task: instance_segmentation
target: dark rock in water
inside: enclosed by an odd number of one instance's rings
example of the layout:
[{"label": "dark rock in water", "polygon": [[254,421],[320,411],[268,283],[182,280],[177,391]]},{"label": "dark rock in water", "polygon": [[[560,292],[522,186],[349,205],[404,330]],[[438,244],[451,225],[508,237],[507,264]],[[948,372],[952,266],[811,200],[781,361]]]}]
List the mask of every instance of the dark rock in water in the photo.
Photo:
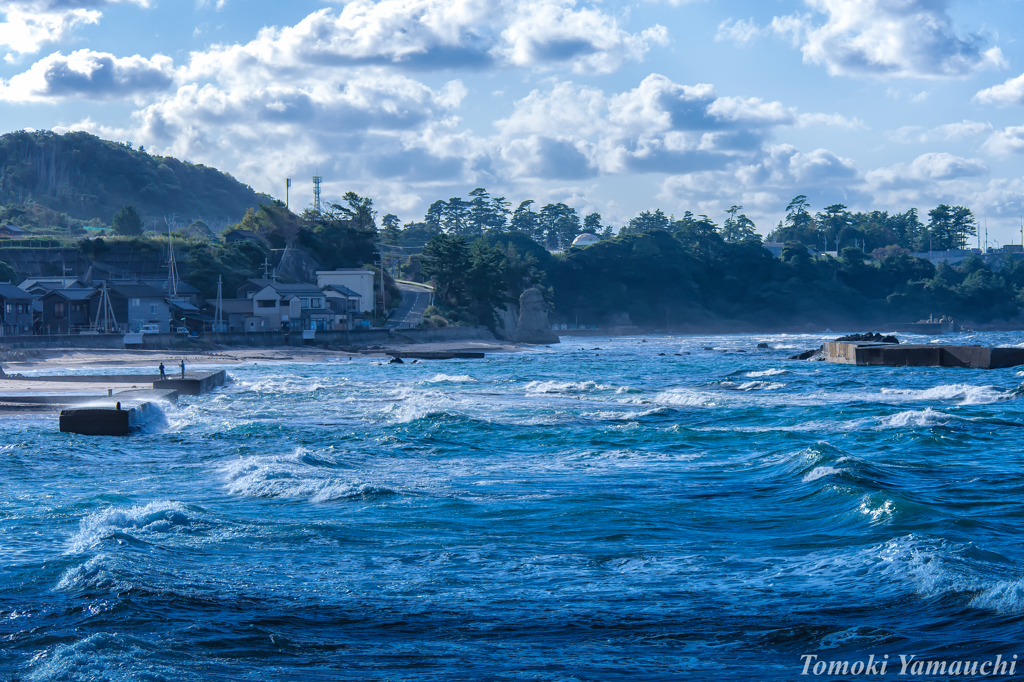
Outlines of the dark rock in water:
[{"label": "dark rock in water", "polygon": [[789,358],[791,360],[823,360],[824,356],[822,348],[808,350]]},{"label": "dark rock in water", "polygon": [[392,358],[388,364],[405,364],[403,360],[399,357],[398,358],[397,356]]},{"label": "dark rock in water", "polygon": [[704,349],[702,350],[709,351],[715,350],[711,347],[709,347],[706,346],[702,348]]},{"label": "dark rock in water", "polygon": [[665,353],[659,353],[659,356],[664,356],[667,354]]},{"label": "dark rock in water", "polygon": [[758,343],[757,348],[760,349],[769,349],[770,347],[767,343],[761,342],[762,343]]},{"label": "dark rock in water", "polygon": [[895,344],[900,344],[899,340],[893,336],[884,336],[878,333],[868,333],[864,334],[854,334],[845,336],[835,339],[836,342],[869,342]]}]

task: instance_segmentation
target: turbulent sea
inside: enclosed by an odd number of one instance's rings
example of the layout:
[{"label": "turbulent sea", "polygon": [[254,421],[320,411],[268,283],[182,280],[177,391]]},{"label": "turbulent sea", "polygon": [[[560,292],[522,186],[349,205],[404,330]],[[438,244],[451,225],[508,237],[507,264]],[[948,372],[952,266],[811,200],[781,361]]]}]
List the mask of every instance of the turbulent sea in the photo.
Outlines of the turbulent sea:
[{"label": "turbulent sea", "polygon": [[[1023,371],[856,367],[786,360],[824,336],[565,338],[559,347],[474,360],[388,365],[365,359],[309,364],[251,364],[227,369],[234,382],[202,398],[184,398],[139,434],[123,439],[59,435],[55,416],[12,417],[0,423],[0,680],[775,680],[802,679],[802,655],[849,661],[900,655],[946,660],[1024,657]],[[958,342],[1021,345],[1024,333],[958,336]]]}]

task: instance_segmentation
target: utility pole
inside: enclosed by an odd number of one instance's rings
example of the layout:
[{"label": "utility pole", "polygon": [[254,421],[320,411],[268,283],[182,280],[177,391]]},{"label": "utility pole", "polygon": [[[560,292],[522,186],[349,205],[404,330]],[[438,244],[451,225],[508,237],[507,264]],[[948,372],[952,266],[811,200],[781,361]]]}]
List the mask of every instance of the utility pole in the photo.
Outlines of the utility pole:
[{"label": "utility pole", "polygon": [[291,183],[291,179],[286,177],[286,209],[288,209],[290,203],[289,199]]},{"label": "utility pole", "polygon": [[264,273],[264,278],[265,280],[269,279],[269,275],[270,267],[271,267],[267,258],[265,258],[265,261],[263,265]]},{"label": "utility pole", "polygon": [[222,276],[218,274],[216,309],[214,327],[214,332],[219,332],[224,331],[223,317],[222,308],[223,304],[222,289]]}]

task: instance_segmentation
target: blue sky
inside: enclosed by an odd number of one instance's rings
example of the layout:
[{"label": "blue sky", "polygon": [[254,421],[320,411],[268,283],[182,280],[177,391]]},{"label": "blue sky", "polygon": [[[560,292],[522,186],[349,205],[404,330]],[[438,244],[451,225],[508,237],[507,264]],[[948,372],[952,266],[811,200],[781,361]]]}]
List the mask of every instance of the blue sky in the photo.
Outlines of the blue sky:
[{"label": "blue sky", "polygon": [[640,211],[657,207],[677,216],[687,209],[722,221],[726,207],[740,203],[764,234],[779,220],[790,198],[807,193],[815,210],[837,202],[858,210],[927,211],[941,202],[970,206],[995,242],[1020,242],[1020,216],[1024,207],[1024,0],[641,0],[633,3],[560,0],[356,0],[349,3],[249,0],[6,0],[0,14],[0,129],[79,129],[227,171],[260,191],[283,197],[285,177],[293,177],[292,206],[309,204],[314,170],[324,176],[326,197],[335,198],[350,189],[373,197],[380,212],[394,212],[404,221],[419,219],[431,200],[465,195],[479,185],[511,200],[563,201],[618,226]]}]

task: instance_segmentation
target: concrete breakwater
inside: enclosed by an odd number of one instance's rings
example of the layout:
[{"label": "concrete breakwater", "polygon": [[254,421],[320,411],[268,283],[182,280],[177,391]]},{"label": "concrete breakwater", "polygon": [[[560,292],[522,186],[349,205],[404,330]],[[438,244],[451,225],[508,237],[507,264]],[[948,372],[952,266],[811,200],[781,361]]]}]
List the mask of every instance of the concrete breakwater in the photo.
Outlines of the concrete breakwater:
[{"label": "concrete breakwater", "polygon": [[831,363],[864,366],[891,366],[946,367],[982,369],[996,369],[1024,365],[1024,348],[1008,347],[992,347],[960,345],[909,344],[861,343],[859,342],[825,342],[821,349],[821,359]]}]

